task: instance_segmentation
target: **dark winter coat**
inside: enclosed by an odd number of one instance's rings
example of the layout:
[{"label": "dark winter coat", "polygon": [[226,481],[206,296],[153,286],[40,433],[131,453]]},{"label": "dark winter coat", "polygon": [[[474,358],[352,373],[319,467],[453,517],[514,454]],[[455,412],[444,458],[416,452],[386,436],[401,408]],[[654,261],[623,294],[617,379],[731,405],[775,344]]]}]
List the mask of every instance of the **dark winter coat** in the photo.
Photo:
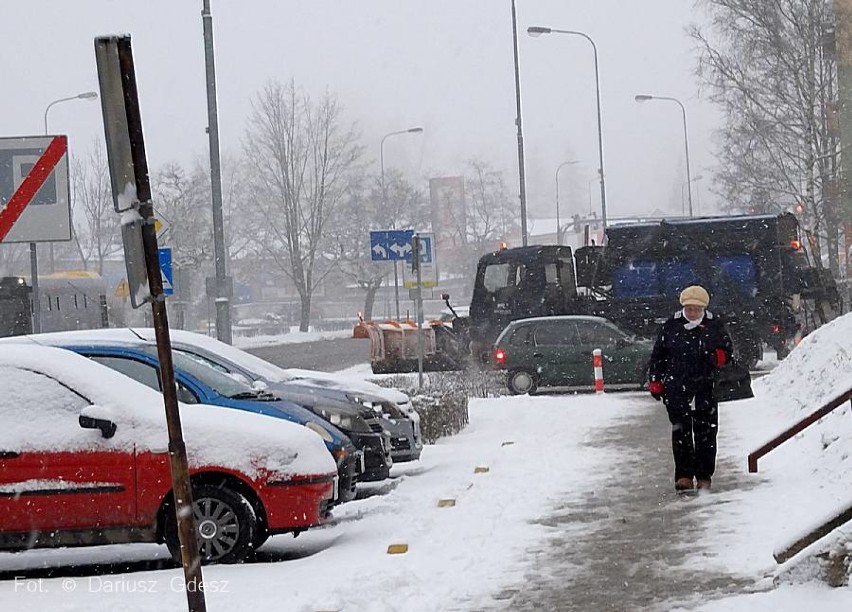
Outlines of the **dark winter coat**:
[{"label": "dark winter coat", "polygon": [[717,368],[715,354],[716,349],[720,348],[724,351],[727,361],[731,361],[733,349],[731,340],[723,323],[709,311],[705,311],[704,318],[700,324],[692,330],[685,327],[688,322],[681,309],[663,324],[653,349],[649,366],[649,379],[663,382],[667,391],[677,388],[684,389],[712,383]]}]

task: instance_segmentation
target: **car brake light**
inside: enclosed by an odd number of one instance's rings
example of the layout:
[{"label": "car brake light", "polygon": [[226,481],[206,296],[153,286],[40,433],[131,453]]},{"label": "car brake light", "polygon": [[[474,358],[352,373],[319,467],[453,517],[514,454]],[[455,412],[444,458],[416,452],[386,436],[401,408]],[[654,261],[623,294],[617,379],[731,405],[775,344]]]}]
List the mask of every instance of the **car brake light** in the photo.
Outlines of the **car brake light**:
[{"label": "car brake light", "polygon": [[776,333],[774,334],[780,333],[781,329],[780,325],[776,324],[771,325],[771,329],[772,333]]},{"label": "car brake light", "polygon": [[794,250],[799,250],[801,247],[801,243],[798,239],[795,239],[791,240],[790,245]]},{"label": "car brake light", "polygon": [[495,360],[497,364],[502,365],[505,361],[506,355],[504,350],[499,348],[495,350]]}]

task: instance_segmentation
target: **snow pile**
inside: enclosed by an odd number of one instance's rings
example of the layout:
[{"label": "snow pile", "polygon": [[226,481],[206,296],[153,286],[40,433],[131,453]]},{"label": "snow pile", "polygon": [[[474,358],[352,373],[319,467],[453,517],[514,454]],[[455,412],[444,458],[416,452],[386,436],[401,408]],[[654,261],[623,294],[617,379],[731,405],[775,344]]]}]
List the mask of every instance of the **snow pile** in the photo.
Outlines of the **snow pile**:
[{"label": "snow pile", "polygon": [[809,335],[768,375],[756,381],[753,386],[756,394],[763,400],[776,403],[791,418],[799,418],[817,409],[828,401],[852,388],[852,313],[848,313],[821,327]]}]

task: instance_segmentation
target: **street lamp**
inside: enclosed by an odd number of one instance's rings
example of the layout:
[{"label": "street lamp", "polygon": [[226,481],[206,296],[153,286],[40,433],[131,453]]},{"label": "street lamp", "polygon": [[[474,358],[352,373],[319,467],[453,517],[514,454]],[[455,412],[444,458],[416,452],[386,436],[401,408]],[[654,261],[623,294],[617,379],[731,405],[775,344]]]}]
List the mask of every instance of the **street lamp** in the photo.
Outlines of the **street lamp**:
[{"label": "street lamp", "polygon": [[[698,186],[696,186],[696,210],[700,213],[700,198],[698,197],[700,193],[698,190]],[[682,183],[681,187],[682,205],[682,212],[683,214],[684,199],[684,189],[689,183]],[[696,183],[704,178],[701,174],[697,176],[692,178],[690,183]]]},{"label": "street lamp", "polygon": [[557,245],[561,245],[562,243],[561,237],[562,233],[560,222],[559,188],[559,173],[562,168],[569,165],[573,165],[580,162],[574,160],[561,163],[557,168],[556,173],[556,217],[557,239]]},{"label": "street lamp", "polygon": [[[29,243],[31,266],[31,283],[33,306],[33,333],[40,333],[41,329],[40,302],[38,283],[38,267],[37,244],[34,242]],[[44,132],[47,136],[49,132],[48,121],[48,114],[51,107],[59,103],[79,99],[95,100],[98,96],[97,92],[89,91],[72,96],[58,99],[53,101],[48,104],[44,112]],[[53,241],[50,242],[50,272],[54,273],[54,260]]]},{"label": "street lamp", "polygon": [[[383,149],[385,140],[392,136],[399,135],[423,133],[423,127],[413,127],[408,129],[390,132],[383,136],[380,142],[380,152],[381,190],[382,206],[383,212],[387,207],[387,198],[385,182],[384,167],[384,158]],[[400,321],[399,295],[398,276],[397,260],[394,260],[394,283],[396,320]]]},{"label": "street lamp", "polygon": [[606,195],[602,133],[601,104],[601,98],[598,55],[597,47],[592,38],[588,35],[579,31],[553,29],[547,27],[533,26],[526,30],[530,36],[537,37],[543,34],[549,34],[554,33],[579,36],[588,41],[592,46],[594,57],[596,92],[599,162],[602,220],[603,229],[606,230],[607,222]]},{"label": "street lamp", "polygon": [[48,113],[51,107],[62,102],[80,99],[89,100],[93,100],[98,97],[98,93],[94,91],[90,91],[88,92],[84,92],[74,96],[57,99],[48,104],[44,113],[44,132],[46,136],[49,132],[48,123]]},{"label": "street lamp", "polygon": [[688,138],[687,119],[685,107],[679,100],[673,97],[646,95],[635,95],[635,101],[640,103],[653,100],[661,100],[674,102],[679,105],[682,112],[684,138],[686,162],[687,180],[687,188],[689,208],[689,216],[694,217],[692,198],[690,171],[690,162]]}]

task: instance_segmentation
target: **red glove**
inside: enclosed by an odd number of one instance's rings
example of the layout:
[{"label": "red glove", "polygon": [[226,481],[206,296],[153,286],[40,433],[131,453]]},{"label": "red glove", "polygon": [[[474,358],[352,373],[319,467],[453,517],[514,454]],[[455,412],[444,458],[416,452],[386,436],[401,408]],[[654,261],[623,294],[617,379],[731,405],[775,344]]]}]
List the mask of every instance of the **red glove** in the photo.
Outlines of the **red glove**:
[{"label": "red glove", "polygon": [[665,390],[664,384],[660,381],[654,380],[649,382],[648,389],[653,398],[659,401],[664,394]]},{"label": "red glove", "polygon": [[714,362],[716,366],[720,368],[725,365],[728,361],[728,359],[724,349],[720,348],[716,348],[714,355]]}]

